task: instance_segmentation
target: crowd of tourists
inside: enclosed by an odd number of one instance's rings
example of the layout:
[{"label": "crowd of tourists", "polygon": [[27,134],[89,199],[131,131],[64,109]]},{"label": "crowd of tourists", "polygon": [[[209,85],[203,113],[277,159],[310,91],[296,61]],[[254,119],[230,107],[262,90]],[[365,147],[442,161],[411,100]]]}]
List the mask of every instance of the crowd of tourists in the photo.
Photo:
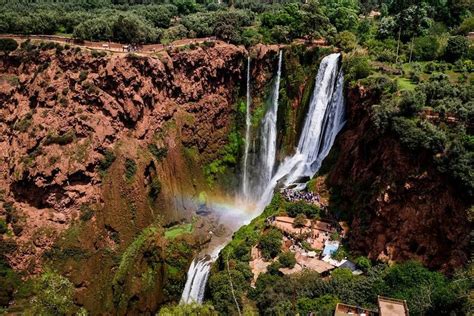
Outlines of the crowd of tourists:
[{"label": "crowd of tourists", "polygon": [[286,200],[290,202],[303,201],[313,204],[320,204],[320,198],[319,194],[311,192],[298,191],[289,189],[283,189],[282,188],[281,193],[285,199]]}]

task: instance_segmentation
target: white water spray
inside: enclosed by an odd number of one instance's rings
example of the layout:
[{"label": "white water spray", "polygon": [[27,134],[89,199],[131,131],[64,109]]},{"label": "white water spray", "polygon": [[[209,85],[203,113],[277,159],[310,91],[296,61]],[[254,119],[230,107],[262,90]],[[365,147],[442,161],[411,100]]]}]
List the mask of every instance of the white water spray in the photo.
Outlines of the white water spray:
[{"label": "white water spray", "polygon": [[339,68],[339,64],[340,54],[332,54],[322,59],[316,79],[314,90],[310,101],[309,108],[305,121],[296,152],[293,156],[286,158],[268,184],[258,204],[259,209],[263,209],[271,200],[275,187],[279,184],[283,187],[293,186],[297,189],[303,189],[306,185],[305,180],[313,176],[319,169],[322,162],[329,152],[339,131],[341,130],[344,124],[344,104],[343,91],[344,77],[342,72]]},{"label": "white water spray", "polygon": [[242,192],[243,196],[248,196],[249,192],[248,165],[248,159],[250,144],[250,134],[251,116],[251,112],[250,108],[251,104],[250,85],[250,67],[251,63],[250,56],[248,56],[247,63],[247,79],[246,102],[246,122],[245,139],[245,143],[243,163],[243,171],[242,188]]},{"label": "white water spray", "polygon": [[273,89],[271,106],[266,113],[263,120],[261,134],[261,146],[259,163],[262,165],[258,167],[260,174],[260,179],[255,189],[255,193],[257,197],[261,194],[263,189],[272,177],[275,164],[277,148],[277,120],[279,95],[281,74],[282,56],[282,52],[280,49],[278,60],[278,65],[276,78]]}]

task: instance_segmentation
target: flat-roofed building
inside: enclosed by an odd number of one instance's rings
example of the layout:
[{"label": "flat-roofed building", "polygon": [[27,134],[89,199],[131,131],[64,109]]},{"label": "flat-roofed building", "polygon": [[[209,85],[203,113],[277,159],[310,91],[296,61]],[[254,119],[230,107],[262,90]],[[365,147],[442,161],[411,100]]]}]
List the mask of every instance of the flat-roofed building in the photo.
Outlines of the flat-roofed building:
[{"label": "flat-roofed building", "polygon": [[379,315],[378,312],[368,309],[350,305],[341,303],[338,303],[336,306],[335,314],[333,315],[338,316],[344,316],[348,315],[359,316],[375,316]]},{"label": "flat-roofed building", "polygon": [[408,316],[409,314],[407,303],[405,300],[402,300],[390,298],[379,296],[378,299],[378,304],[380,316]]}]

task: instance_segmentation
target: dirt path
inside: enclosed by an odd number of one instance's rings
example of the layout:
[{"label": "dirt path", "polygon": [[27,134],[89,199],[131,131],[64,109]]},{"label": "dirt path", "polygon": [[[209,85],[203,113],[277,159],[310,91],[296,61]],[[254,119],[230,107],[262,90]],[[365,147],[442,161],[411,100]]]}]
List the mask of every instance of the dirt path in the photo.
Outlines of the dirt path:
[{"label": "dirt path", "polygon": [[201,44],[205,42],[213,42],[217,44],[224,44],[226,43],[213,37],[177,40],[167,45],[161,44],[151,44],[139,46],[137,50],[128,50],[129,45],[125,45],[120,43],[99,41],[100,42],[90,41],[75,41],[74,39],[55,35],[27,35],[1,34],[0,38],[10,38],[14,39],[20,43],[29,39],[36,41],[49,41],[86,48],[93,50],[97,50],[128,54],[133,52],[134,53],[146,55],[153,54],[171,48],[175,48],[193,44]]}]

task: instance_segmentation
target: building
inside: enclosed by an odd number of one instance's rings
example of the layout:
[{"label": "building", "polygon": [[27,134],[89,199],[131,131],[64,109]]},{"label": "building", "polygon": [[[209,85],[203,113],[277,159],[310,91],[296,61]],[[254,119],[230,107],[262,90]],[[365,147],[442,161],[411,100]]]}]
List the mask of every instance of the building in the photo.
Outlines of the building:
[{"label": "building", "polygon": [[382,316],[408,316],[409,314],[408,305],[407,307],[407,302],[404,300],[395,299],[378,296],[378,301],[379,315]]},{"label": "building", "polygon": [[334,315],[337,316],[344,316],[348,315],[359,316],[376,316],[380,314],[376,311],[346,304],[341,303],[337,303]]},{"label": "building", "polygon": [[405,300],[402,300],[378,296],[378,311],[368,309],[356,306],[340,303],[337,304],[334,315],[337,316],[355,315],[362,316],[409,316],[409,312],[407,304]]}]

